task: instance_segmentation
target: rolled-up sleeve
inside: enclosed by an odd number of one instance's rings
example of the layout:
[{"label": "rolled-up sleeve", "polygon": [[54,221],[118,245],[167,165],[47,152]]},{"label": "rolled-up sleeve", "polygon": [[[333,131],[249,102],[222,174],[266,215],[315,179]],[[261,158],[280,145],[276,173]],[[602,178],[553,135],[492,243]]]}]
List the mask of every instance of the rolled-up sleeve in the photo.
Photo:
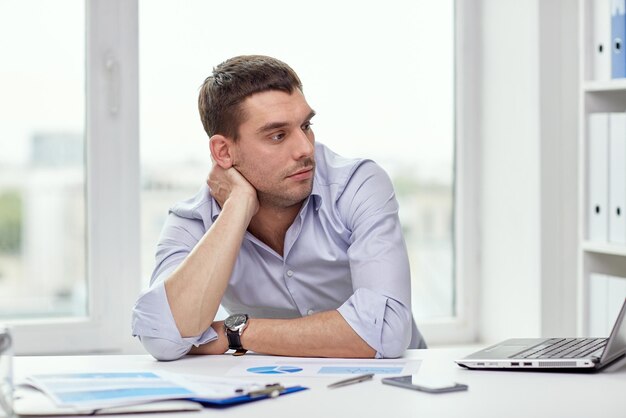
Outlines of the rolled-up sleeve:
[{"label": "rolled-up sleeve", "polygon": [[200,220],[183,218],[171,213],[164,227],[157,247],[156,266],[152,276],[150,287],[140,295],[133,309],[132,318],[132,333],[139,338],[146,350],[158,360],[175,360],[187,354],[192,347],[207,343],[217,338],[216,332],[210,327],[198,336],[182,337],[177,327],[168,302],[164,284],[165,279],[172,273],[185,258],[204,234],[204,227]]},{"label": "rolled-up sleeve", "polygon": [[354,293],[338,310],[358,335],[366,341],[376,352],[376,358],[392,358],[401,356],[413,339],[414,345],[424,346],[421,336],[413,326],[411,307],[411,279],[407,252],[398,215],[398,206],[392,184],[386,173],[375,163],[367,161],[354,172],[338,202],[338,207],[351,232],[350,245],[348,254]]},{"label": "rolled-up sleeve", "polygon": [[187,354],[192,347],[207,343],[217,338],[216,332],[210,327],[198,336],[182,337],[176,325],[168,303],[163,281],[157,283],[140,296],[133,310],[133,335],[139,337],[145,349],[156,359],[166,361],[175,360]]},{"label": "rolled-up sleeve", "polygon": [[339,307],[338,311],[359,336],[371,346],[376,352],[376,358],[396,358],[401,356],[408,346],[411,339],[411,313],[398,302],[384,297],[377,293],[365,288],[359,288],[343,305]]}]

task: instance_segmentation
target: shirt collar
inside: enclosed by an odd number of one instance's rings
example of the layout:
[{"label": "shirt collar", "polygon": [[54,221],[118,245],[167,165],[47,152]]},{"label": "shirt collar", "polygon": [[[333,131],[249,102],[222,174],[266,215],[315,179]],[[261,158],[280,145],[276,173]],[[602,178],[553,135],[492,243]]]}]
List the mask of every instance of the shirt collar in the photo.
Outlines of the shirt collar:
[{"label": "shirt collar", "polygon": [[311,194],[312,199],[313,197],[314,207],[317,212],[320,208],[322,203],[322,196],[320,191],[319,182],[314,179],[313,186]]}]

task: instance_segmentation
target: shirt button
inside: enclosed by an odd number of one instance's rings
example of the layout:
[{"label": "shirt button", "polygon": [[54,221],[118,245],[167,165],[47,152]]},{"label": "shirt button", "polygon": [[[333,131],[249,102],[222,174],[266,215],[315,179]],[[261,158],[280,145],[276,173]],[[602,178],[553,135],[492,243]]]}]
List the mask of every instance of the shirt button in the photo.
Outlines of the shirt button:
[{"label": "shirt button", "polygon": [[312,315],[316,312],[312,309],[310,309],[307,311],[307,315],[311,316]]},{"label": "shirt button", "polygon": [[287,276],[289,277],[292,277],[294,273],[292,270],[288,270],[287,272]]}]

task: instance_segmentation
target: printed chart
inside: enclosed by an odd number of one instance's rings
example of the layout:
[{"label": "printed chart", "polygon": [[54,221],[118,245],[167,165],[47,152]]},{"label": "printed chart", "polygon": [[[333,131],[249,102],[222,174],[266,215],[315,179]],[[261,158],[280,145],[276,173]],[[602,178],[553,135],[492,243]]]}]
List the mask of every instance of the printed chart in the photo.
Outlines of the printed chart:
[{"label": "printed chart", "polygon": [[312,359],[256,356],[247,356],[238,365],[233,367],[228,371],[227,376],[248,376],[271,375],[284,377],[293,376],[312,377],[347,376],[371,373],[378,375],[391,376],[416,373],[420,366],[420,360],[390,360],[382,359],[378,360],[348,359]]}]

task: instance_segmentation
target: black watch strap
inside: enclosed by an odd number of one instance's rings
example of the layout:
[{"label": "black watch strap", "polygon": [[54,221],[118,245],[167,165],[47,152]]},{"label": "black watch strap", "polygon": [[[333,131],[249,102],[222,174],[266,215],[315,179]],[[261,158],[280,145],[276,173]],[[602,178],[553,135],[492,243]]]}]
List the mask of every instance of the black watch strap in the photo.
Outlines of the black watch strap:
[{"label": "black watch strap", "polygon": [[233,331],[227,328],[226,333],[228,340],[229,345],[229,349],[235,350],[234,356],[239,356],[244,354],[248,351],[243,348],[241,342],[240,335],[238,331]]}]

